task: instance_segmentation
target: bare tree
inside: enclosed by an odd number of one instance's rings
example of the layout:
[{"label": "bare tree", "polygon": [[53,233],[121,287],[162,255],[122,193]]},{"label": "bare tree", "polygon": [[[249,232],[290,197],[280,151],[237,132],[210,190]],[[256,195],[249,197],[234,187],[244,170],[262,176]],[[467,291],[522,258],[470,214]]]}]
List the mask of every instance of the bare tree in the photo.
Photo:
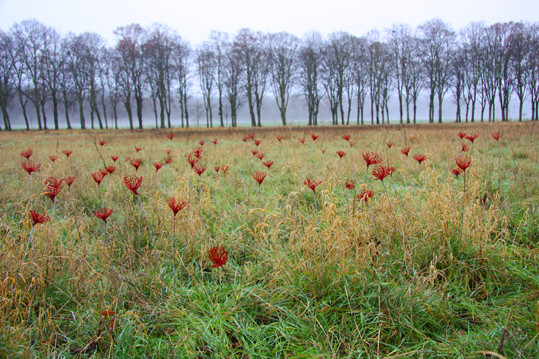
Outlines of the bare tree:
[{"label": "bare tree", "polygon": [[71,76],[73,93],[76,98],[78,104],[79,110],[80,125],[81,129],[86,129],[86,123],[84,113],[84,103],[89,86],[89,76],[87,50],[85,50],[86,44],[85,37],[81,35],[77,35],[69,34],[67,40],[69,48],[68,55],[66,59],[66,67]]},{"label": "bare tree", "polygon": [[351,66],[352,76],[356,89],[355,93],[356,95],[357,115],[356,124],[364,124],[364,106],[369,84],[369,65],[368,46],[368,42],[366,38],[354,38],[352,45],[352,59]]},{"label": "bare tree", "polygon": [[15,44],[15,57],[14,64],[15,62],[16,86],[17,96],[26,127],[27,130],[30,130],[30,123],[29,116],[27,110],[27,106],[29,101],[29,97],[28,95],[30,91],[29,79],[26,74],[26,66],[24,62],[21,58],[19,50],[23,50],[16,41]]},{"label": "bare tree", "polygon": [[277,105],[279,109],[283,127],[286,126],[286,112],[297,70],[297,61],[296,57],[299,44],[299,40],[295,36],[282,32],[269,35],[270,58],[271,62],[270,70],[271,78],[271,82]]},{"label": "bare tree", "polygon": [[74,84],[73,75],[70,66],[69,60],[71,56],[71,40],[70,36],[62,37],[61,46],[61,55],[63,58],[63,64],[61,74],[60,85],[60,89],[62,98],[64,114],[66,122],[67,128],[70,129],[72,128],[70,118],[70,109],[75,100],[74,99]]},{"label": "bare tree", "polygon": [[257,52],[252,62],[253,76],[253,90],[256,108],[257,122],[257,126],[261,127],[261,112],[264,98],[267,87],[267,83],[270,69],[270,58],[268,40],[267,34],[257,33]]},{"label": "bare tree", "polygon": [[[146,59],[146,63],[147,65],[145,73],[145,78],[148,85],[149,92],[149,96],[151,100],[154,114],[155,122],[155,127],[159,129],[159,118],[157,106],[158,97],[160,97],[159,74],[159,57],[157,53],[158,52],[157,47],[150,38],[143,46],[144,55]],[[163,123],[164,121],[164,113],[161,111],[163,115]]]},{"label": "bare tree", "polygon": [[239,95],[241,90],[241,86],[243,82],[243,76],[242,49],[235,43],[233,44],[229,44],[225,50],[225,63],[223,75],[223,85],[227,100],[228,100],[230,108],[231,123],[232,127],[237,127],[237,111],[240,106],[240,102]]},{"label": "bare tree", "polygon": [[[105,49],[104,59],[105,67],[109,70],[104,73],[105,77],[104,79],[105,83],[104,88],[106,89],[106,93],[112,114],[114,122],[114,128],[118,130],[118,101],[121,101],[121,92],[122,88],[121,81],[121,74],[119,70],[118,71],[119,62],[115,60],[116,52],[112,49]],[[132,121],[130,123],[132,126]]]},{"label": "bare tree", "polygon": [[444,97],[449,87],[451,56],[451,50],[454,44],[456,35],[447,24],[438,19],[433,19],[418,27],[421,34],[424,56],[424,64],[429,85],[430,94],[429,95],[429,122],[434,122],[434,100],[437,95],[438,98],[438,122],[442,122],[442,105]]},{"label": "bare tree", "polygon": [[54,126],[57,131],[59,128],[59,108],[62,84],[61,83],[63,79],[62,72],[65,71],[64,66],[65,58],[62,52],[62,45],[61,36],[53,28],[48,28],[42,61],[42,71],[43,81],[51,100],[53,108],[53,116]]},{"label": "bare tree", "polygon": [[[118,55],[117,60],[121,61],[121,70],[124,78],[123,80],[124,86],[131,86],[130,94],[134,97],[135,102],[139,128],[143,128],[142,116],[144,87],[145,83],[144,72],[145,68],[143,52],[143,43],[145,42],[146,32],[139,24],[132,24],[117,28],[114,32],[119,38],[116,48]],[[127,110],[127,104],[131,101],[125,101]],[[129,108],[128,113],[132,111]]]},{"label": "bare tree", "polygon": [[24,76],[27,79],[28,89],[25,93],[34,106],[39,129],[47,129],[46,118],[43,118],[42,110],[46,101],[43,92],[44,87],[43,85],[42,60],[44,56],[47,30],[46,26],[36,20],[25,20],[20,23],[16,24],[12,27],[12,33],[17,44],[19,57],[18,62],[24,64]]},{"label": "bare tree", "polygon": [[467,123],[470,116],[474,123],[477,100],[481,86],[481,78],[483,70],[482,65],[482,35],[484,31],[484,26],[480,23],[472,23],[460,32],[460,46],[462,50],[464,74],[463,100],[466,106],[465,119]]},{"label": "bare tree", "polygon": [[234,39],[233,47],[235,52],[241,57],[243,67],[243,71],[245,75],[244,80],[244,87],[246,92],[249,111],[252,126],[255,127],[256,123],[254,97],[255,67],[255,63],[260,56],[260,49],[256,46],[257,36],[248,29],[243,28]]},{"label": "bare tree", "polygon": [[[417,37],[413,38],[412,54],[410,57],[409,70],[408,74],[409,74],[408,80],[405,84],[405,87],[409,88],[410,93],[411,97],[413,114],[413,122],[415,125],[417,118],[417,101],[419,96],[421,92],[424,88],[426,83],[426,78],[423,66],[422,57],[422,46],[421,44],[422,40]],[[407,124],[409,121],[407,118]]]},{"label": "bare tree", "polygon": [[99,79],[102,65],[104,48],[104,41],[97,33],[84,33],[80,35],[84,41],[83,54],[86,60],[88,81],[88,100],[90,107],[90,112],[91,128],[95,129],[94,120],[94,115],[97,117],[99,128],[103,130],[103,123],[98,104],[98,97],[101,91]]},{"label": "bare tree", "polygon": [[495,117],[495,103],[500,74],[500,55],[502,51],[501,47],[501,43],[497,38],[495,27],[491,26],[484,29],[482,40],[482,70],[483,68],[481,84],[482,82],[481,101],[481,122],[484,118],[484,109],[487,104],[488,106],[488,117],[489,121],[494,121]]},{"label": "bare tree", "polygon": [[485,28],[484,37],[484,52],[483,56],[484,62],[483,80],[484,92],[483,96],[488,100],[489,110],[489,120],[495,121],[495,102],[497,93],[501,109],[501,115],[502,121],[507,120],[508,112],[509,102],[513,89],[513,84],[514,80],[511,71],[510,64],[509,39],[511,24],[507,23],[497,23]]},{"label": "bare tree", "polygon": [[[450,87],[453,94],[456,107],[456,111],[455,120],[458,124],[458,122],[462,122],[461,109],[461,102],[463,101],[464,91],[466,81],[465,78],[467,74],[466,61],[466,55],[465,50],[461,47],[457,47],[452,50],[453,54],[452,56],[451,67],[450,73],[451,73]],[[468,99],[464,99],[466,106],[466,117],[468,114]]]},{"label": "bare tree", "polygon": [[111,70],[109,66],[108,50],[105,46],[101,50],[98,71],[98,81],[100,90],[100,101],[105,128],[108,129],[108,118],[109,112],[107,109],[107,98],[111,96],[111,94],[114,90],[110,88],[109,84],[110,84],[109,80],[111,76]]},{"label": "bare tree", "polygon": [[265,35],[259,32],[255,33],[246,28],[240,30],[234,39],[234,48],[241,56],[243,65],[244,83],[252,126],[261,126],[261,110],[266,88],[269,69],[269,55]]},{"label": "bare tree", "polygon": [[16,60],[17,56],[14,42],[8,34],[0,30],[0,107],[2,111],[4,126],[4,130],[11,130],[11,123],[8,111],[8,107],[16,92],[16,85],[17,81],[16,70]]},{"label": "bare tree", "polygon": [[495,34],[495,38],[499,45],[498,59],[497,60],[498,80],[497,84],[498,90],[498,95],[501,109],[502,121],[508,121],[508,112],[510,99],[513,91],[514,81],[511,71],[510,63],[511,61],[510,42],[510,38],[512,23],[499,23],[493,25],[493,30]]},{"label": "bare tree", "polygon": [[[337,111],[336,115],[341,114],[341,124],[345,124],[345,95],[346,90],[353,82],[351,78],[352,74],[351,70],[352,50],[353,37],[349,34],[344,32],[338,32],[330,34],[324,48],[324,64],[326,77],[326,91],[331,98],[329,102],[336,102],[332,108]],[[348,108],[346,111],[348,113],[352,103],[348,100]],[[335,117],[334,121],[338,124],[338,119]]]},{"label": "bare tree", "polygon": [[403,104],[406,108],[407,123],[410,123],[410,111],[409,107],[410,101],[410,87],[406,85],[410,82],[409,78],[410,64],[411,58],[413,51],[413,35],[412,30],[408,25],[402,24],[392,26],[392,27],[386,30],[388,37],[388,44],[392,54],[392,64],[395,74],[395,82],[399,104],[399,110],[400,122],[402,125],[404,113]]},{"label": "bare tree", "polygon": [[311,33],[304,38],[298,53],[298,81],[301,87],[307,104],[309,120],[308,121],[309,126],[318,124],[318,119],[319,105],[323,94],[320,86],[322,66],[322,49],[323,41],[320,33]]},{"label": "bare tree", "polygon": [[539,24],[537,23],[530,26],[530,46],[527,58],[527,69],[528,85],[530,94],[531,110],[531,119],[539,120]]},{"label": "bare tree", "polygon": [[[523,106],[528,86],[527,66],[528,54],[531,46],[531,35],[529,29],[522,23],[513,23],[510,28],[510,32],[508,40],[510,63],[510,72],[512,73],[514,90],[519,100],[519,121],[522,121],[523,111]],[[506,109],[506,120],[508,120],[508,109]]]},{"label": "bare tree", "polygon": [[173,44],[173,60],[174,64],[173,69],[178,85],[179,104],[180,108],[181,122],[181,127],[189,127],[189,117],[188,106],[187,106],[189,97],[188,93],[189,89],[189,71],[191,55],[192,51],[189,43],[182,40],[180,36],[175,36]]},{"label": "bare tree", "polygon": [[386,44],[386,51],[385,56],[383,60],[383,67],[381,70],[381,77],[380,81],[381,91],[381,105],[382,123],[386,122],[389,124],[390,121],[389,108],[388,104],[391,96],[394,85],[393,78],[394,80],[394,73],[393,69],[391,65],[391,56]]},{"label": "bare tree", "polygon": [[331,56],[330,52],[326,43],[324,42],[321,55],[322,61],[322,66],[321,77],[324,90],[328,100],[332,119],[332,125],[338,125],[338,117],[339,95],[337,80],[336,70],[334,66],[332,66],[333,61],[327,57]]},{"label": "bare tree", "polygon": [[382,117],[382,124],[384,121],[384,111],[386,111],[387,103],[389,96],[389,88],[390,84],[389,80],[391,61],[391,54],[388,46],[384,43],[377,41],[372,41],[368,47],[368,59],[369,85],[371,104],[371,123],[374,123],[374,116],[376,113],[376,124],[380,124],[380,114]]},{"label": "bare tree", "polygon": [[150,91],[156,123],[156,127],[165,128],[165,118],[166,118],[168,127],[171,127],[170,119],[172,99],[171,89],[173,80],[173,57],[174,39],[170,28],[160,25],[155,25],[149,33],[146,41],[143,45],[143,51],[146,63],[146,70],[145,72]]},{"label": "bare tree", "polygon": [[201,45],[196,51],[195,57],[200,86],[202,93],[206,118],[206,127],[213,127],[213,117],[211,99],[214,86],[214,81],[216,69],[216,61],[215,54],[210,44],[206,42]]},{"label": "bare tree", "polygon": [[226,63],[226,50],[228,39],[228,34],[221,32],[213,31],[210,35],[211,46],[215,55],[215,71],[214,80],[218,95],[218,114],[220,121],[220,126],[224,127],[223,97],[224,89],[224,75]]}]

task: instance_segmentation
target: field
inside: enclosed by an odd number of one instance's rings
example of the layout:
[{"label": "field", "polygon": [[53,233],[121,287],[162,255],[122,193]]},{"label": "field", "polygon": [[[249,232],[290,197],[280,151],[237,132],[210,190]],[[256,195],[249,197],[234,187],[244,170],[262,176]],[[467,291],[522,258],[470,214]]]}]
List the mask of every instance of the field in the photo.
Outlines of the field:
[{"label": "field", "polygon": [[[539,351],[539,178],[537,122],[515,123],[348,127],[115,131],[0,132],[0,322],[0,357],[253,358],[377,358],[536,358]],[[384,162],[366,167],[367,150],[380,155]],[[142,181],[139,189],[123,180],[137,172]],[[170,197],[186,201],[185,208],[179,200],[176,217],[167,202]],[[172,161],[157,171],[152,162],[166,159],[168,149]],[[28,174],[22,164],[41,163],[40,171]],[[64,181],[54,193],[55,180],[74,176],[71,187]],[[103,177],[99,187],[95,180],[108,165],[116,169]],[[466,170],[457,177],[450,170],[457,168],[456,157]],[[199,177],[187,160],[189,154],[197,169],[207,168]],[[113,211],[108,218],[94,214],[106,207]],[[458,132],[479,136],[473,141],[459,138]],[[259,184],[253,176],[258,170],[266,174]],[[413,156],[424,154],[427,159],[420,164]],[[51,216],[31,218],[30,211]],[[253,155],[253,149],[265,155],[262,160]],[[33,152],[28,159],[20,155],[29,149]],[[200,158],[191,153],[201,147]],[[410,146],[408,157],[400,151]],[[500,132],[499,142],[491,135]],[[269,169],[265,161],[275,161]],[[135,172],[136,159],[142,160]]]}]

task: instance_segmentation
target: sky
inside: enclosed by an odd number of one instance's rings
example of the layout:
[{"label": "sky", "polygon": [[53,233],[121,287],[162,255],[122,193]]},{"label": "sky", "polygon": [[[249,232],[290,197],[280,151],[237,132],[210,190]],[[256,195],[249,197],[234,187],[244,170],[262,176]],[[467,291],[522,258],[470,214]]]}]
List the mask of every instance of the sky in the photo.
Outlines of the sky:
[{"label": "sky", "polygon": [[115,28],[133,23],[150,26],[154,23],[168,25],[193,45],[207,40],[211,30],[223,31],[233,35],[243,27],[266,32],[276,32],[283,31],[299,36],[311,31],[318,31],[325,35],[337,31],[345,31],[360,37],[372,29],[382,31],[393,24],[404,23],[414,27],[434,18],[439,18],[458,30],[473,22],[482,21],[486,24],[509,21],[539,22],[539,0],[454,0],[450,1],[428,0],[329,0],[325,1],[311,0],[154,0],[147,1],[136,0],[0,0],[0,29],[6,31],[14,24],[23,20],[34,18],[64,34],[71,32],[78,34],[85,32],[97,32],[112,45],[116,41],[113,33]]}]

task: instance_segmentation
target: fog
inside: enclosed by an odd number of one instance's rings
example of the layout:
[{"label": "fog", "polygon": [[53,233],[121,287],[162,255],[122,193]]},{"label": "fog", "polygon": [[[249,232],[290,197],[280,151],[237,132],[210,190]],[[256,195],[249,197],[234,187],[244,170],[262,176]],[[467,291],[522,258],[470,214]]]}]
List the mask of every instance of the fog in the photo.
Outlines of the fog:
[{"label": "fog", "polygon": [[[303,95],[295,94],[290,100],[287,112],[287,126],[303,126],[308,124],[308,114]],[[189,127],[206,127],[206,117],[202,97],[192,97],[189,102]],[[262,111],[262,126],[282,126],[280,115],[274,98],[270,96],[265,96]],[[452,96],[447,94],[443,104],[443,123],[450,123],[455,122],[456,112],[456,106]],[[13,129],[22,129],[26,128],[20,107],[13,101],[9,111]],[[143,122],[143,128],[156,128],[156,123],[152,103],[146,99],[144,103]],[[418,100],[417,123],[428,123],[428,96],[424,93]],[[331,115],[327,100],[322,100],[318,121],[318,125],[331,125]],[[389,104],[390,124],[399,123],[399,110],[398,99],[395,94],[390,100]],[[250,126],[251,122],[246,101],[243,101],[238,113],[238,126]],[[129,128],[129,121],[123,105],[118,105],[118,128]],[[72,127],[80,130],[80,121],[78,107],[73,106],[70,111],[70,119]],[[181,127],[180,112],[176,101],[173,106],[171,117],[172,127]],[[513,96],[509,109],[509,115],[511,119],[518,118],[518,99]],[[32,129],[38,129],[34,107],[29,104],[27,110]],[[220,127],[217,105],[217,99],[213,99],[212,107],[213,115],[213,127]],[[369,99],[367,97],[364,109],[364,125],[371,124]],[[228,107],[225,100],[224,105],[224,126],[229,128],[231,123]],[[350,118],[350,124],[355,126],[357,118],[356,104],[353,103]],[[531,113],[529,98],[524,104],[523,118],[528,119]],[[66,128],[65,113],[60,109],[59,116],[59,124],[61,128]],[[52,110],[47,111],[47,121],[49,130],[53,128]],[[89,108],[85,113],[86,128],[91,128]],[[112,116],[107,112],[108,128],[114,128]],[[480,105],[477,103],[475,121],[480,121]],[[134,114],[133,122],[135,128],[138,128],[138,120]],[[462,122],[465,122],[465,109],[461,108]],[[95,118],[94,127],[99,128],[98,120]],[[501,120],[498,107],[496,120]],[[485,109],[485,121],[488,117],[488,109]],[[436,105],[435,122],[438,122]],[[404,108],[404,121],[406,121],[406,111]],[[412,119],[412,109],[410,105],[410,116]],[[110,113],[110,108],[106,109]]]}]

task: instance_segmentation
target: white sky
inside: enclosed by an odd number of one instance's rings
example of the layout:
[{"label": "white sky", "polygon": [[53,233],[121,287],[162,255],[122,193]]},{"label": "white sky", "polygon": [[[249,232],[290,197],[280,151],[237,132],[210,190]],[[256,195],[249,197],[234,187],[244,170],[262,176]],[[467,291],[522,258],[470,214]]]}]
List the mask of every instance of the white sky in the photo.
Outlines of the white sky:
[{"label": "white sky", "polygon": [[315,30],[325,34],[337,31],[346,31],[355,35],[362,35],[373,29],[382,30],[395,23],[405,23],[414,27],[433,18],[440,18],[458,30],[475,21],[483,21],[487,24],[506,21],[539,21],[539,0],[401,0],[329,0],[325,1],[307,0],[145,0],[0,0],[0,29],[7,30],[15,23],[25,19],[33,18],[63,33],[96,32],[113,43],[114,39],[113,31],[116,27],[136,23],[146,26],[156,22],[168,25],[194,45],[206,40],[212,29],[233,34],[242,27],[269,32],[285,31],[300,36],[307,32]]}]

